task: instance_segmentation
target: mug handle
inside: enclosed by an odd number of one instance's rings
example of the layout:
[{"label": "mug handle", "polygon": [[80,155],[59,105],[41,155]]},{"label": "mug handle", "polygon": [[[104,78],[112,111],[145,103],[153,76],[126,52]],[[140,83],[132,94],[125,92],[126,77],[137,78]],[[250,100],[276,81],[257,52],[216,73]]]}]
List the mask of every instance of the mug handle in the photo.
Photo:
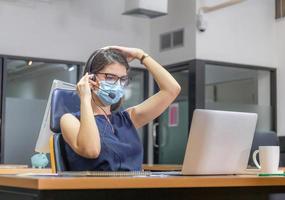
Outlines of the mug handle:
[{"label": "mug handle", "polygon": [[253,161],[257,168],[260,169],[261,169],[261,167],[257,160],[257,155],[259,152],[259,150],[255,150],[257,151],[254,151],[253,156]]}]

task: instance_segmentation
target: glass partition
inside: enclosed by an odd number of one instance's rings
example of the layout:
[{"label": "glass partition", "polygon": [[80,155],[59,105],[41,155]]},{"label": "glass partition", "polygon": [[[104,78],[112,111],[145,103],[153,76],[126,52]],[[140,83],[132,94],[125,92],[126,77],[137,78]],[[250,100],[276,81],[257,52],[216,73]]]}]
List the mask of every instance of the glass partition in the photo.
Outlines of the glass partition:
[{"label": "glass partition", "polygon": [[251,69],[230,67],[208,64],[206,64],[205,69],[205,108],[210,109],[234,111],[249,112],[253,112],[258,114],[257,132],[268,131],[273,129],[272,118],[271,93],[271,88],[270,86],[271,82],[270,71]]},{"label": "glass partition", "polygon": [[51,85],[54,79],[56,79],[76,84],[77,78],[78,64],[74,64],[54,63],[42,61],[36,61],[16,59],[7,59],[5,67],[6,71],[5,92],[5,108],[4,117],[5,121],[4,128],[4,132],[2,145],[4,145],[2,155],[2,162],[7,163],[30,164],[30,158],[34,153],[34,149],[39,132],[47,101]]}]

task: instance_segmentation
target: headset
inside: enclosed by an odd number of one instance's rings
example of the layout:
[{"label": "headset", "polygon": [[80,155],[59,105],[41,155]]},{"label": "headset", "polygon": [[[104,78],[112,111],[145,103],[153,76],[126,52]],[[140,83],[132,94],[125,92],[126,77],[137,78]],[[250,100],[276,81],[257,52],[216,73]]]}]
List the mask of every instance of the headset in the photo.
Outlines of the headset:
[{"label": "headset", "polygon": [[[91,55],[87,61],[85,66],[86,70],[84,70],[88,72],[88,74],[91,74],[91,70],[92,64],[93,64],[95,59],[97,55],[103,51],[105,49],[99,49],[97,50],[93,53]],[[112,99],[113,99],[117,96],[116,95],[115,93],[104,90],[101,88],[95,85],[94,86],[96,87],[100,90],[104,92]],[[94,81],[96,81],[96,78],[95,73],[91,80]]]}]

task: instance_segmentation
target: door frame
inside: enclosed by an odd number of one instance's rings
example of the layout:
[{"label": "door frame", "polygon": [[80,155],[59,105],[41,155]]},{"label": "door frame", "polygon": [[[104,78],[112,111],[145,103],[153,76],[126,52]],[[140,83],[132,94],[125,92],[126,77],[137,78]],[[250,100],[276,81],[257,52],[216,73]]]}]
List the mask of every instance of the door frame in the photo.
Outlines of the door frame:
[{"label": "door frame", "polygon": [[[189,89],[191,85],[190,80],[192,80],[190,71],[194,69],[193,67],[192,67],[194,63],[191,61],[184,61],[186,62],[175,63],[177,64],[166,65],[165,68],[167,71],[171,73],[176,72],[187,70],[188,70],[188,75],[189,79],[188,83],[188,87]],[[154,164],[158,164],[159,160],[159,147],[157,147],[153,146],[153,162]],[[156,138],[153,137],[155,141],[152,142],[155,144],[159,144],[159,126],[157,126],[156,129]],[[190,103],[190,98],[195,96],[194,94],[190,94],[191,90],[192,91],[191,89],[189,93],[188,108],[188,115],[190,118],[190,110],[192,109]],[[154,82],[153,90],[155,94],[159,89],[158,86],[154,80]],[[157,123],[158,123],[160,115],[156,119],[154,119],[154,124]],[[190,125],[188,122],[188,130]],[[195,94],[195,91],[194,92]]]}]

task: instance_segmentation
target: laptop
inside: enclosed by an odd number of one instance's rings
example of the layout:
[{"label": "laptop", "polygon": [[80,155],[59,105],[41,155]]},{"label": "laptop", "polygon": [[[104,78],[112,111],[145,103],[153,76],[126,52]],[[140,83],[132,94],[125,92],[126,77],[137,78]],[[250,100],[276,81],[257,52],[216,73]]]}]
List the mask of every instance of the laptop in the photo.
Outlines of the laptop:
[{"label": "laptop", "polygon": [[196,175],[239,174],[247,173],[247,166],[255,130],[257,121],[257,114],[255,113],[235,112],[211,110],[204,110],[198,109],[194,111],[186,150],[183,163],[182,170],[182,175]]},{"label": "laptop", "polygon": [[196,109],[193,115],[187,146],[182,167],[182,171],[145,172],[65,172],[60,173],[60,175],[81,176],[150,176],[173,175],[203,175],[248,174],[247,167],[249,157],[257,121],[257,114],[253,113],[237,112],[224,111],[200,109]]}]

